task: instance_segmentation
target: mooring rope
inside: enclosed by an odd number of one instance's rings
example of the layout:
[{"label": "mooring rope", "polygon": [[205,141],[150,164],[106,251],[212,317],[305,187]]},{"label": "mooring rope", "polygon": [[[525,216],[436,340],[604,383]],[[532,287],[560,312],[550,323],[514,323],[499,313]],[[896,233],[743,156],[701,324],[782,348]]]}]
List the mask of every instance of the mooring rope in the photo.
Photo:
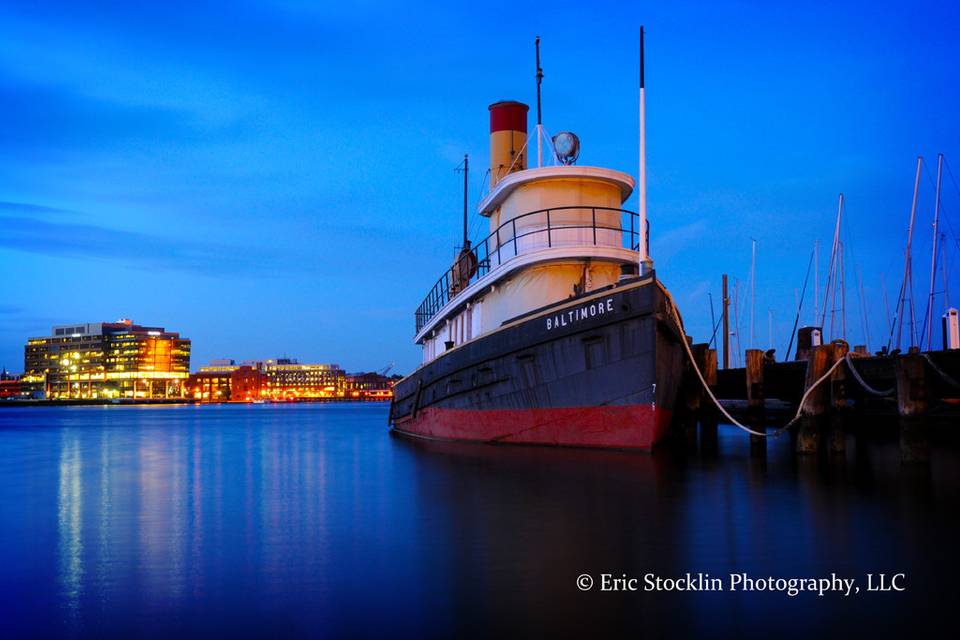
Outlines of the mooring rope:
[{"label": "mooring rope", "polygon": [[710,388],[697,364],[687,340],[683,323],[671,294],[665,288],[660,289],[665,293],[671,315],[675,318],[681,333],[681,341],[696,374],[707,394],[722,414],[730,423],[752,435],[763,437],[777,437],[786,431],[802,417],[805,403],[812,391],[829,378],[832,374],[844,361],[843,359],[838,360],[818,379],[806,390],[801,399],[795,415],[787,424],[771,433],[757,431],[739,422],[723,407]]},{"label": "mooring rope", "polygon": [[927,353],[921,353],[921,354],[935,372],[940,375],[942,379],[952,386],[960,389],[960,383],[940,368]]},{"label": "mooring rope", "polygon": [[855,367],[853,363],[853,359],[848,352],[845,357],[845,360],[850,371],[859,384],[869,393],[877,396],[884,397],[893,395],[896,390],[896,385],[887,391],[880,391],[867,384]]}]

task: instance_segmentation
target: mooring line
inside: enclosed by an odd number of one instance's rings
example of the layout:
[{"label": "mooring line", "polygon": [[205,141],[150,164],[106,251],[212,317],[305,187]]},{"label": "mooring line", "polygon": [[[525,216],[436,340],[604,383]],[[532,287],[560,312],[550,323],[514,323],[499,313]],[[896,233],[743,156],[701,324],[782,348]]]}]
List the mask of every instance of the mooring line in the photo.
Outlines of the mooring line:
[{"label": "mooring line", "polygon": [[890,396],[894,394],[896,390],[896,385],[887,391],[880,391],[867,384],[855,367],[853,363],[853,359],[848,352],[845,356],[845,360],[850,371],[858,382],[867,392],[877,396],[884,397]]},{"label": "mooring line", "polygon": [[778,436],[785,432],[802,417],[804,405],[810,393],[831,376],[831,375],[845,360],[838,360],[817,380],[808,388],[801,398],[796,414],[787,424],[771,433],[757,431],[739,422],[723,407],[710,388],[697,364],[687,339],[683,323],[671,294],[663,289],[670,306],[670,312],[674,317],[680,330],[682,343],[695,372],[707,394],[722,414],[730,423],[752,435],[769,438]]}]

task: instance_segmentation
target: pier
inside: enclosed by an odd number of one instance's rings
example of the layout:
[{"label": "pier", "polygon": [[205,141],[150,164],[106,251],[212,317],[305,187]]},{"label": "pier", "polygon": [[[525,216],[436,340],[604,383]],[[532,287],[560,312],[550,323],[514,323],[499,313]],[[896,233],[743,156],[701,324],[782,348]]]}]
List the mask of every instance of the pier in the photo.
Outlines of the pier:
[{"label": "pier", "polygon": [[868,355],[865,348],[837,340],[807,349],[805,359],[777,362],[760,350],[746,349],[743,368],[717,369],[717,351],[706,344],[692,344],[695,363],[688,362],[688,370],[695,364],[721,407],[709,399],[693,371],[685,379],[683,432],[688,445],[696,443],[696,427],[700,429],[700,447],[706,452],[716,449],[716,422],[726,420],[721,408],[743,426],[757,433],[749,433],[752,456],[764,456],[766,438],[790,433],[797,456],[844,453],[847,434],[870,435],[869,431],[889,429],[890,425],[898,426],[902,461],[923,463],[929,460],[930,430],[945,426],[948,430],[960,426],[960,349],[883,355]]}]

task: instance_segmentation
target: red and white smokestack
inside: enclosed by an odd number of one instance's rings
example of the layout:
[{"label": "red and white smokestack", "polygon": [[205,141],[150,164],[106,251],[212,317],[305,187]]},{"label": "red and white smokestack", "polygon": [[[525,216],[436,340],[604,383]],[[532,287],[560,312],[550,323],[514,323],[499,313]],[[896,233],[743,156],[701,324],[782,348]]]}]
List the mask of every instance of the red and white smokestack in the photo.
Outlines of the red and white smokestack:
[{"label": "red and white smokestack", "polygon": [[489,106],[490,118],[490,190],[502,179],[510,173],[526,169],[527,114],[529,109],[528,105],[514,101],[500,101]]}]

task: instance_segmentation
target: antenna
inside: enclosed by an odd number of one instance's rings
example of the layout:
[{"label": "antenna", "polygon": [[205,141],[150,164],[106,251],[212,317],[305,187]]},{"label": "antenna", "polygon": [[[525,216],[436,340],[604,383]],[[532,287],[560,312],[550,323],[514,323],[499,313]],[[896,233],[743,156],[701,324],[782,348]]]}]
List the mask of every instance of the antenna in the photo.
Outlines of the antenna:
[{"label": "antenna", "polygon": [[462,165],[462,170],[458,167],[455,171],[462,172],[464,177],[463,188],[463,249],[470,249],[470,242],[468,236],[468,180],[469,164],[468,155],[465,153]]},{"label": "antenna", "polygon": [[543,75],[542,69],[540,65],[540,38],[538,35],[535,40],[536,58],[536,73],[537,95],[537,139],[538,167],[542,167],[542,120],[541,97],[541,86]]},{"label": "antenna", "polygon": [[642,276],[646,270],[652,269],[652,262],[649,257],[644,239],[647,229],[646,176],[645,137],[645,89],[644,66],[644,29],[641,24],[639,38],[639,182],[639,263],[639,272]]}]

